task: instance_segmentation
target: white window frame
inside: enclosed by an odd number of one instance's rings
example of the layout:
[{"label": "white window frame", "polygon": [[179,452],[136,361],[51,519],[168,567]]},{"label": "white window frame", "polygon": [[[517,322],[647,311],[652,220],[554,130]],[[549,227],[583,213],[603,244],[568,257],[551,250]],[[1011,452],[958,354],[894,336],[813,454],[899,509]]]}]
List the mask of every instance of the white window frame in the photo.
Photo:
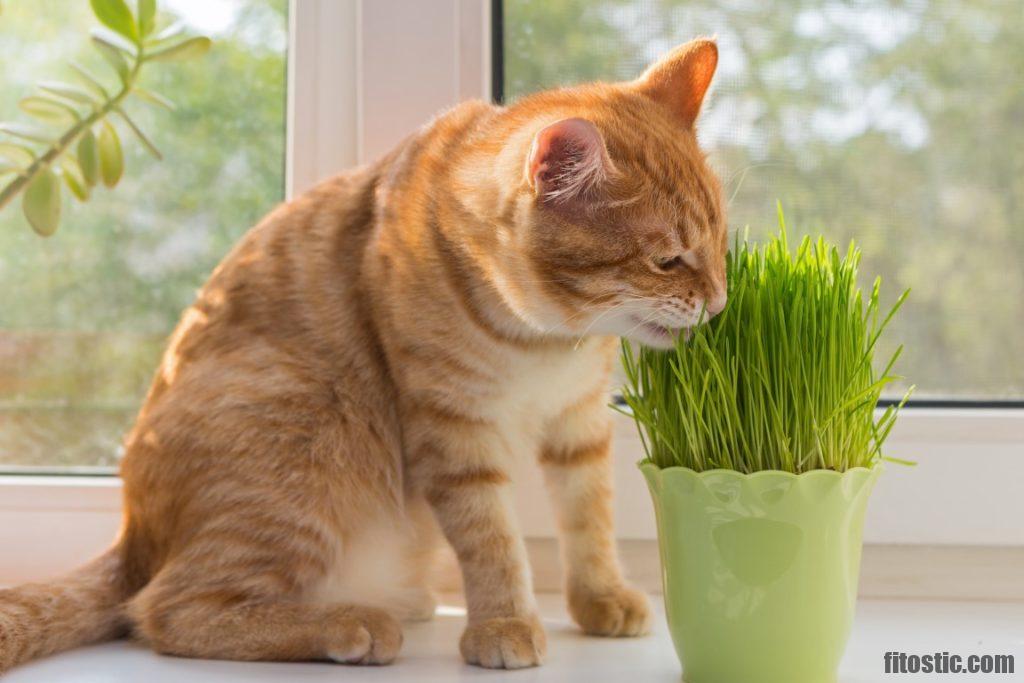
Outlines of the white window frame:
[{"label": "white window frame", "polygon": [[[291,0],[286,188],[290,198],[331,174],[375,158],[442,109],[466,98],[490,98],[490,0]],[[921,546],[1024,546],[1024,496],[1017,492],[1024,478],[1024,410],[907,408],[898,421],[887,448],[893,455],[919,462],[913,469],[890,464],[873,497],[865,534],[867,543]],[[120,519],[120,480],[115,477],[42,476],[0,476],[0,583],[36,578],[72,567],[105,546],[115,535]],[[632,423],[618,415],[616,445],[617,530],[623,539],[654,539],[653,517],[648,495],[634,464],[643,454]],[[543,490],[536,468],[525,464],[517,474],[517,504],[522,529],[527,536],[546,538],[555,533],[549,508],[536,502]]]}]

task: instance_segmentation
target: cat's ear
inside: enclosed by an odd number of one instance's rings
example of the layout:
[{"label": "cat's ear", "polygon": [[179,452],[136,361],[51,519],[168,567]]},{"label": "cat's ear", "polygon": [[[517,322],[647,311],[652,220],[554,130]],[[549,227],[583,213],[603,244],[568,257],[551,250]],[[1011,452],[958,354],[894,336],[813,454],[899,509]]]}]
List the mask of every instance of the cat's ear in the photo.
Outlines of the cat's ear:
[{"label": "cat's ear", "polygon": [[718,49],[713,39],[700,38],[689,42],[676,48],[663,58],[649,67],[636,82],[639,91],[649,97],[668,106],[687,128],[692,128],[698,116],[707,91],[714,75],[718,60]]},{"label": "cat's ear", "polygon": [[538,198],[547,201],[558,203],[581,199],[593,193],[614,170],[602,136],[594,124],[582,118],[568,118],[549,125],[538,132],[533,140],[526,164],[527,180]]}]

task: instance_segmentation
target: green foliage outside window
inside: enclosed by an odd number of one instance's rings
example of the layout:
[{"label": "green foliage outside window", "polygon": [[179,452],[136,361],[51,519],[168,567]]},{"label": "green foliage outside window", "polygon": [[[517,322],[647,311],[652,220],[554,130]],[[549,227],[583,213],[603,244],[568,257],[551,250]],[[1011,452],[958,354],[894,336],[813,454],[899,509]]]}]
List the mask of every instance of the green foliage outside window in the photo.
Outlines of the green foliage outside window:
[{"label": "green foliage outside window", "polygon": [[[863,272],[881,275],[892,293],[911,288],[914,296],[892,325],[891,338],[906,342],[901,374],[915,378],[915,398],[1024,400],[1024,266],[1024,49],[1024,9],[1018,0],[937,0],[926,2],[814,0],[505,0],[505,82],[508,101],[541,88],[593,79],[633,79],[653,57],[697,35],[717,35],[721,52],[718,73],[697,131],[725,183],[731,230],[749,229],[756,240],[772,234],[775,203],[781,200],[794,233],[824,234],[834,244],[856,240],[863,252]],[[887,396],[898,399],[907,386],[895,383]]]},{"label": "green foliage outside window", "polygon": [[[287,27],[287,0],[237,0],[202,3],[160,0],[159,28],[183,21],[187,34],[211,36],[215,47],[201,59],[148,65],[140,71],[138,86],[175,101],[174,111],[135,101],[129,114],[165,157],[160,162],[115,119],[123,134],[124,174],[115,190],[95,188],[88,203],[78,204],[68,191],[63,194],[61,227],[55,235],[43,240],[28,228],[17,201],[0,212],[0,466],[110,467],[116,464],[120,440],[149,384],[169,332],[213,268],[244,231],[283,198],[284,172],[285,62]],[[3,0],[0,25],[0,113],[18,113],[18,101],[32,91],[39,79],[74,79],[67,65],[72,60],[95,74],[116,79],[87,36],[98,23],[87,0]]]}]

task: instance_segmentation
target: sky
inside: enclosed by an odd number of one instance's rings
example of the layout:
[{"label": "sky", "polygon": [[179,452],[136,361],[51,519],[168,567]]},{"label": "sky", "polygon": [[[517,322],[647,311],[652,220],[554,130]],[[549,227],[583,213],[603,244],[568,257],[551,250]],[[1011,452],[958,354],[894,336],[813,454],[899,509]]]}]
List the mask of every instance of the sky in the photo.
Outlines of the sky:
[{"label": "sky", "polygon": [[173,11],[183,17],[188,24],[198,32],[213,36],[227,32],[232,28],[240,5],[232,0],[164,0],[163,6]]}]

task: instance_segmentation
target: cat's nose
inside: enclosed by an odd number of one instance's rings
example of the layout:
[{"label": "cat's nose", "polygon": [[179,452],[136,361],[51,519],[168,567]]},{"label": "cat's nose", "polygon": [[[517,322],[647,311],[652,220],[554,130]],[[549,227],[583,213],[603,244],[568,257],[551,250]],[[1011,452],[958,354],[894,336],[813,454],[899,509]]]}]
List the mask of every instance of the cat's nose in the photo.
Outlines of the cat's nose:
[{"label": "cat's nose", "polygon": [[725,308],[727,301],[727,295],[725,292],[721,292],[708,299],[706,303],[706,308],[709,315],[714,316],[721,312]]}]

